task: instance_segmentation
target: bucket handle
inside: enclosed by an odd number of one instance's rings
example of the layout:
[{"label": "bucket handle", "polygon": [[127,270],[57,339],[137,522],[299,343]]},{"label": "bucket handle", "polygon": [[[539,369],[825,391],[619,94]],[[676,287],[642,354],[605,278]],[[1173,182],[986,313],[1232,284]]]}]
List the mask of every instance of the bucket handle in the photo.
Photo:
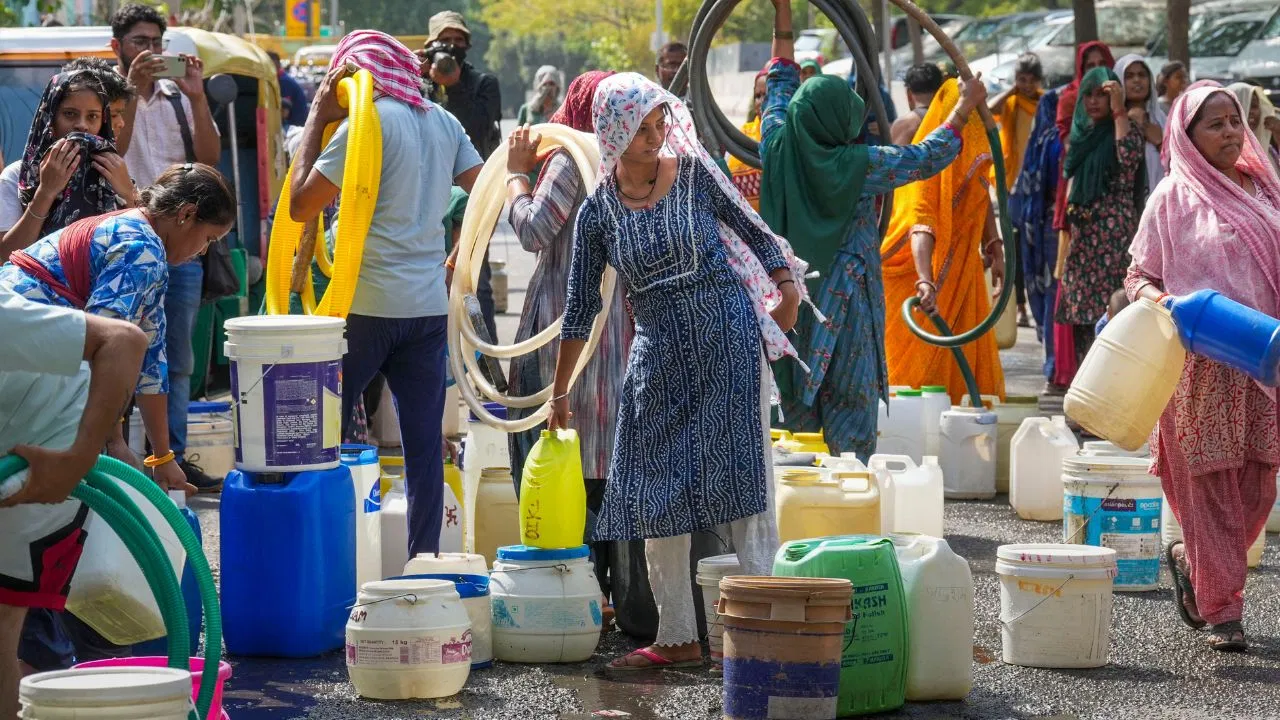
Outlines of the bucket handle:
[{"label": "bucket handle", "polygon": [[235,399],[237,404],[244,404],[245,397],[260,385],[270,371],[280,363],[276,362],[264,367],[257,380],[247,389],[239,393],[240,397]]},{"label": "bucket handle", "polygon": [[1021,613],[1016,617],[1008,621],[1001,619],[998,621],[1002,626],[1009,627],[1016,623],[1024,617],[1035,610],[1046,601],[1054,597],[1070,582],[1075,578],[1074,574],[1068,574],[1067,579],[1065,580],[1051,592],[1043,597],[1034,605]]},{"label": "bucket handle", "polygon": [[[1099,506],[1090,515],[1086,517],[1084,522],[1080,526],[1078,530],[1068,538],[1063,541],[1068,544],[1081,544],[1075,541],[1080,534],[1086,530],[1093,519],[1103,508],[1103,504],[1099,502]],[[1116,490],[1117,490],[1121,484],[1117,483],[1112,485],[1107,494],[1102,500],[1110,499]]]},{"label": "bucket handle", "polygon": [[347,609],[349,610],[369,606],[380,603],[390,601],[407,598],[411,606],[418,602],[418,596],[414,593],[405,593],[399,595],[383,598],[365,603],[357,603]]},{"label": "bucket handle", "polygon": [[[916,469],[917,465],[910,456],[885,454],[887,455],[875,455],[870,458],[869,467],[873,470],[884,470],[894,473],[900,473]],[[900,464],[902,469],[891,469],[891,464],[895,467]]]}]

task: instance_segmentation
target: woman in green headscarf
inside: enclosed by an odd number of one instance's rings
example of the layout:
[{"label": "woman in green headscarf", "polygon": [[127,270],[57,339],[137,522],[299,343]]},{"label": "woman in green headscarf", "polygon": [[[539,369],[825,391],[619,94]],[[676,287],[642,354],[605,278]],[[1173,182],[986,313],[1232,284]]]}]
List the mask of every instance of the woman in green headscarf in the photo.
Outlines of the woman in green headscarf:
[{"label": "woman in green headscarf", "polygon": [[808,281],[812,298],[827,321],[820,324],[811,312],[802,310],[794,343],[809,371],[786,359],[775,372],[782,398],[783,426],[796,431],[823,431],[831,453],[854,452],[865,461],[875,449],[878,399],[887,399],[888,382],[883,349],[885,315],[876,196],[940,172],[961,150],[960,131],[972,108],[985,101],[986,91],[980,81],[966,84],[964,95],[949,122],[913,146],[864,145],[865,105],[842,78],[820,75],[801,85],[799,66],[794,62],[790,0],[774,0],[776,12],[773,50],[762,113],[762,178],[761,214],[775,232],[789,239],[797,255],[808,260],[821,277]]},{"label": "woman in green headscarf", "polygon": [[1074,327],[1076,355],[1081,360],[1093,341],[1095,324],[1106,311],[1109,298],[1115,291],[1122,288],[1129,259],[1127,251],[1138,226],[1146,190],[1144,163],[1145,140],[1139,123],[1131,122],[1124,87],[1112,70],[1103,67],[1091,69],[1081,81],[1070,133],[1069,148],[1063,164],[1069,182],[1067,217],[1070,243],[1060,250],[1059,272],[1061,285],[1056,321]]}]

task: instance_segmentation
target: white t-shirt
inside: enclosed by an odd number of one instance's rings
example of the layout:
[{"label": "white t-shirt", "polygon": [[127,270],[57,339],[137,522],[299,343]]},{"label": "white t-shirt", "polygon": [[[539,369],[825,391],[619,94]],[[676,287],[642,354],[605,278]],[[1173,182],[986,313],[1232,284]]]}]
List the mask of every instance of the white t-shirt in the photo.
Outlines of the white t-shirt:
[{"label": "white t-shirt", "polygon": [[21,165],[21,161],[16,161],[5,167],[0,173],[0,233],[6,232],[19,222],[24,211],[20,203],[19,190],[19,177]]},{"label": "white t-shirt", "polygon": [[190,101],[172,80],[158,79],[151,99],[138,97],[133,129],[128,150],[124,157],[127,166],[139,189],[152,185],[164,171],[174,164],[182,164],[187,161],[178,119],[168,96],[175,95],[179,97],[195,144],[195,117]]}]

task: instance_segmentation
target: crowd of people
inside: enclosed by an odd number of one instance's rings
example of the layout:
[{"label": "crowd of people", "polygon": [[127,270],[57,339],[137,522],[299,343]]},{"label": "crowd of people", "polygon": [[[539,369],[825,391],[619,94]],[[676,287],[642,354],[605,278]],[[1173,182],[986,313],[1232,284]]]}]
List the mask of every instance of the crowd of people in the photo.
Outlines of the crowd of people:
[{"label": "crowd of people", "polygon": [[[916,338],[896,310],[907,300],[959,333],[981,323],[1006,281],[1016,284],[1019,312],[1044,343],[1046,391],[1063,392],[1104,321],[1139,296],[1158,301],[1208,287],[1274,316],[1280,313],[1280,119],[1259,87],[1194,83],[1178,62],[1155,71],[1138,55],[1114,59],[1101,42],[1081,45],[1073,83],[1048,90],[1035,55],[1018,58],[1015,87],[991,99],[981,79],[959,80],[928,64],[907,71],[908,114],[874,119],[848,81],[796,63],[790,0],[774,0],[772,60],[756,76],[745,134],[760,142],[760,169],[729,157],[695,127],[686,102],[668,90],[688,52],[676,42],[659,51],[654,82],[638,74],[593,70],[568,82],[554,66],[539,68],[506,149],[508,220],[524,249],[537,254],[516,340],[529,339],[563,317],[559,341],[511,363],[508,384],[518,396],[552,385],[549,427],[578,429],[590,499],[588,537],[602,571],[609,541],[643,540],[659,618],[654,643],[611,662],[612,671],[701,664],[689,567],[691,533],[723,527],[746,574],[769,574],[777,545],[769,435],[771,419],[791,430],[823,433],[831,452],[874,453],[880,404],[894,385],[944,385],[956,403],[967,390],[952,353]],[[126,403],[137,405],[152,453],[143,463],[164,488],[192,492],[219,487],[184,452],[193,319],[201,297],[201,254],[230,231],[237,210],[233,190],[214,166],[222,151],[197,58],[184,55],[185,77],[157,79],[166,24],[153,9],[128,4],[112,20],[115,65],[85,58],[68,64],[47,85],[23,155],[0,175],[0,325],[33,341],[4,344],[0,359],[0,453],[16,452],[32,464],[25,484],[0,498],[0,717],[12,717],[19,674],[123,652],[62,611],[87,510],[67,495],[100,450],[136,464],[120,432]],[[441,519],[447,296],[461,214],[485,159],[502,143],[497,79],[466,62],[471,33],[460,13],[433,15],[427,47],[416,53],[385,33],[363,30],[345,35],[308,109],[300,92],[286,90],[286,123],[295,125],[290,214],[301,223],[328,215],[341,190],[349,131],[337,84],[355,68],[373,74],[383,148],[380,186],[347,326],[342,408],[346,435],[382,377],[396,400],[405,455],[410,554],[438,551]],[[1152,439],[1153,465],[1186,538],[1169,549],[1181,617],[1220,650],[1247,648],[1242,624],[1245,553],[1271,509],[1280,454],[1275,392],[1220,364],[1193,355]],[[556,123],[596,137],[602,160],[591,183],[566,151],[538,154],[540,123]],[[981,393],[1003,397],[1005,377],[990,333],[963,348]],[[621,277],[595,356],[574,388],[568,382],[603,304],[598,288],[607,264]],[[999,169],[1009,192],[1013,238],[1001,237],[992,191]],[[999,121],[1004,164],[997,169],[976,109],[986,105]],[[537,437],[536,429],[509,438],[516,479]],[[487,332],[497,335],[484,271],[477,294]],[[1006,242],[1020,249],[1016,278],[1004,277]]]}]

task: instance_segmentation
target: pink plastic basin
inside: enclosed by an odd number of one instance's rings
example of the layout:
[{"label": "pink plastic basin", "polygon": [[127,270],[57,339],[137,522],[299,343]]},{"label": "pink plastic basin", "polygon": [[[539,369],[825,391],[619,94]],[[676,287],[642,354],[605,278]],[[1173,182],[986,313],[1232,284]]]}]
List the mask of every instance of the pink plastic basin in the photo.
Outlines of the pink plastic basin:
[{"label": "pink plastic basin", "polygon": [[[74,668],[141,667],[168,667],[168,658],[161,656],[148,656],[108,659],[77,664]],[[226,661],[220,661],[216,687],[213,695],[208,717],[209,720],[230,720],[229,715],[222,708],[222,700],[225,683],[232,675],[232,668]],[[204,658],[194,657],[189,659],[192,681],[192,701],[196,703],[201,687],[201,676],[204,666]]]}]

